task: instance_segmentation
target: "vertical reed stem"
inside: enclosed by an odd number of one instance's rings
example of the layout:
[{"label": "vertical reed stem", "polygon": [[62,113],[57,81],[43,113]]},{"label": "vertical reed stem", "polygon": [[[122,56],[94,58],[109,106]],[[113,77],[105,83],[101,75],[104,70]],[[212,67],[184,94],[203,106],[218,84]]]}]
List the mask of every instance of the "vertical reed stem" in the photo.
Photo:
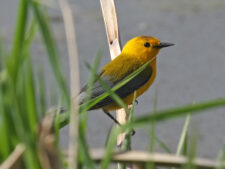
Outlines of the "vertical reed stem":
[{"label": "vertical reed stem", "polygon": [[[59,0],[60,6],[62,11],[65,27],[67,42],[69,56],[70,70],[70,97],[72,98],[79,93],[80,88],[79,73],[79,65],[77,47],[75,30],[74,21],[71,8],[70,7],[67,1],[68,0]],[[69,163],[68,168],[71,169],[77,169],[78,146],[79,123],[79,106],[78,99],[74,99],[76,100],[71,100],[70,109],[70,127],[69,132],[70,136],[69,143]]]},{"label": "vertical reed stem", "polygon": [[[103,16],[107,35],[110,52],[111,58],[112,60],[116,57],[121,53],[121,49],[120,45],[119,34],[117,18],[116,11],[115,7],[114,0],[100,0]],[[120,124],[124,124],[128,120],[129,116],[125,111],[124,109],[121,109],[116,111],[116,117],[118,121]],[[125,134],[127,133],[123,133],[119,135],[117,139],[117,146],[121,146],[122,143],[125,138]],[[120,168],[120,164],[118,164],[118,168]]]}]

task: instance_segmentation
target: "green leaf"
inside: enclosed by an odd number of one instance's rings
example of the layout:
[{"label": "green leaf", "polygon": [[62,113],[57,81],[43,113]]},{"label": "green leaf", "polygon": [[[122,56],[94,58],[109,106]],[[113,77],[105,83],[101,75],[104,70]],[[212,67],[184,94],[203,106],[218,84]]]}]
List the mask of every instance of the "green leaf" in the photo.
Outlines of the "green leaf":
[{"label": "green leaf", "polygon": [[59,85],[60,91],[65,100],[66,106],[68,109],[70,106],[70,98],[69,93],[67,88],[65,79],[64,79],[62,71],[60,67],[59,60],[58,52],[56,46],[54,38],[53,40],[52,32],[50,28],[49,22],[43,12],[43,10],[42,12],[38,3],[32,0],[28,0],[33,8],[34,15],[37,20],[37,22],[39,26],[43,40],[44,43],[48,54],[48,58],[50,62],[52,70],[53,70],[55,78],[56,78],[57,83],[58,87]]},{"label": "green leaf", "polygon": [[176,155],[181,155],[182,149],[186,148],[184,147],[187,140],[188,129],[189,127],[191,115],[189,113],[186,118],[182,132],[180,138],[179,143],[177,149]]}]

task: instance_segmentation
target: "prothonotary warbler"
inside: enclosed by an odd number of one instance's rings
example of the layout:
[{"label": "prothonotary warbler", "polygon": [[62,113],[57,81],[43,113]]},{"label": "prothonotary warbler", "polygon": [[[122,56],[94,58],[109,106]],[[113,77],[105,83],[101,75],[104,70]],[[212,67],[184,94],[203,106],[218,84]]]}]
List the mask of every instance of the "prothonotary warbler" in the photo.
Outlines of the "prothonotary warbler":
[{"label": "prothonotary warbler", "polygon": [[[131,104],[134,98],[134,93],[136,90],[136,98],[143,94],[152,84],[156,76],[157,65],[156,62],[156,56],[160,49],[174,45],[175,44],[161,42],[157,39],[153,37],[145,36],[138,36],[128,41],[123,48],[121,54],[117,56],[114,60],[105,65],[101,71],[100,76],[105,83],[112,88],[113,87],[127,76],[136,70],[144,64],[154,58],[155,58],[143,71],[130,81],[126,84],[114,92],[128,105]],[[108,112],[114,110],[121,108],[118,104],[116,104],[110,96],[109,96],[104,99],[91,108],[90,110],[97,109],[102,109],[108,115],[117,123],[119,123]],[[105,92],[104,88],[100,84],[97,80],[93,86],[92,94],[91,99],[99,96]],[[82,103],[85,94],[86,88],[85,86],[81,91],[80,95],[81,100],[80,103]]]}]

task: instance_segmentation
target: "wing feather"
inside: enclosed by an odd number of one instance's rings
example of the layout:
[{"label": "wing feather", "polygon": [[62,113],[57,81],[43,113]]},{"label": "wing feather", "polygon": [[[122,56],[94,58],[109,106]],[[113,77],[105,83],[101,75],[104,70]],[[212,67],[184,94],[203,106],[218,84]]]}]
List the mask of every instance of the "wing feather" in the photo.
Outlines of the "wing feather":
[{"label": "wing feather", "polygon": [[[120,98],[124,98],[129,95],[133,93],[134,91],[138,89],[146,83],[147,83],[150,78],[152,74],[152,68],[148,65],[143,71],[130,81],[115,92]],[[120,74],[120,78],[114,76],[122,72],[120,71],[124,69],[124,64],[119,64],[118,62],[116,70],[115,68],[112,72],[105,72],[103,67],[103,72],[100,73],[102,80],[111,88],[112,88],[117,84],[120,82],[127,76],[133,72],[141,66],[140,64],[134,64],[129,69],[129,65],[126,65],[126,73],[121,76]],[[92,99],[97,97],[106,92],[99,82],[97,81],[93,84],[93,88],[91,97]],[[114,103],[113,99],[109,96],[104,99],[91,108],[91,110],[93,109],[97,109],[108,105],[112,103]],[[82,89],[80,94],[84,96],[86,90],[86,86]],[[82,97],[80,103],[81,104],[82,104],[84,100],[82,99],[85,97]],[[109,64],[105,66],[110,66],[110,64]],[[109,69],[104,69],[107,70],[111,70]],[[126,63],[128,62],[124,62],[122,63]]]}]

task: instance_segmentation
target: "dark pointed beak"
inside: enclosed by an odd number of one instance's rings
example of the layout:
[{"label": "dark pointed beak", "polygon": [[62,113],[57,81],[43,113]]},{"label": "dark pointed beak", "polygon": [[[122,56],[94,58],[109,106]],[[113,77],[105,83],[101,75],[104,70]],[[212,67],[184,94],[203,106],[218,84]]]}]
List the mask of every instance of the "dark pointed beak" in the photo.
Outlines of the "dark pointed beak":
[{"label": "dark pointed beak", "polygon": [[158,45],[153,47],[154,48],[158,48],[158,49],[166,47],[173,46],[175,44],[171,43],[162,42]]}]

